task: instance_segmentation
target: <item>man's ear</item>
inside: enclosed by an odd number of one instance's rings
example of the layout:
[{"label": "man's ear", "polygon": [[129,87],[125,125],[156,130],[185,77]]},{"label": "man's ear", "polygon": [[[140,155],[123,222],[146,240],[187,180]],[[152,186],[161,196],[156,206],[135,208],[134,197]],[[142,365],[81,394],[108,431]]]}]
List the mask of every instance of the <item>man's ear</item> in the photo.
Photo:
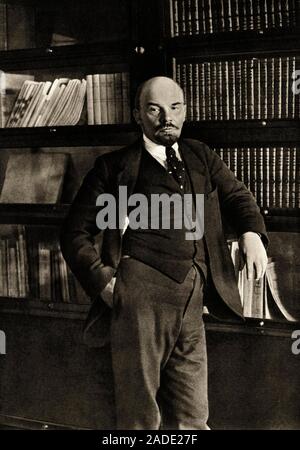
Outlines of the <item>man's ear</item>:
[{"label": "man's ear", "polygon": [[138,125],[141,125],[141,118],[139,109],[136,109],[136,107],[133,111],[133,116],[135,120]]},{"label": "man's ear", "polygon": [[186,116],[187,108],[186,104],[184,104],[184,120],[186,120]]}]

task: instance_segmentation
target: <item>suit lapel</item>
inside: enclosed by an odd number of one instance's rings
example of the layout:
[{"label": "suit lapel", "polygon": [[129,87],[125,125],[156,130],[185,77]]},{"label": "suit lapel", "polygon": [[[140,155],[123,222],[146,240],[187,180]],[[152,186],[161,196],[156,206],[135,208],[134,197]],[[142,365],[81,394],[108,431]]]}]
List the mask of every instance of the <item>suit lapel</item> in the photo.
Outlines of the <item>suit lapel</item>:
[{"label": "suit lapel", "polygon": [[142,151],[142,140],[139,140],[127,150],[126,155],[123,156],[123,160],[120,161],[120,169],[118,173],[117,180],[119,186],[127,186],[128,191],[128,195],[132,195],[136,182],[138,176],[141,159]]},{"label": "suit lapel", "polygon": [[118,189],[122,186],[126,187],[127,191],[126,195],[122,194],[119,195],[119,189],[117,192],[117,200],[119,220],[120,230],[120,239],[124,233],[128,223],[127,208],[128,202],[128,198],[134,191],[134,190],[139,172],[140,165],[142,152],[142,141],[141,139],[135,143],[128,149],[123,157],[119,162],[119,169],[117,177],[117,184]]},{"label": "suit lapel", "polygon": [[179,147],[181,151],[181,155],[185,164],[186,169],[190,177],[192,186],[195,194],[206,193],[206,186],[207,180],[205,167],[203,163],[200,158],[198,158],[191,148],[183,141],[179,140]]}]

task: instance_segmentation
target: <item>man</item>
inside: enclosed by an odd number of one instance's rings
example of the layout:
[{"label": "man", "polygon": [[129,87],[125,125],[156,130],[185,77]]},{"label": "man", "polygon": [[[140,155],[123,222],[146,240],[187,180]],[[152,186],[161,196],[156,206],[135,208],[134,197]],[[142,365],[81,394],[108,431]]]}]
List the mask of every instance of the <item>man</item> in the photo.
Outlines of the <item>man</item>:
[{"label": "man", "polygon": [[[138,89],[134,115],[143,132],[144,137],[127,148],[99,157],[94,167],[86,177],[72,206],[62,232],[62,248],[65,258],[89,295],[95,299],[87,323],[86,334],[99,339],[99,346],[105,342],[105,335],[109,329],[114,377],[117,424],[118,429],[207,429],[208,410],[206,345],[202,314],[204,300],[211,312],[221,317],[232,313],[242,317],[242,309],[231,260],[222,228],[222,220],[227,218],[234,227],[239,239],[240,250],[246,262],[248,277],[262,278],[266,268],[267,258],[262,240],[267,241],[264,223],[251,193],[234,176],[218,156],[205,145],[197,141],[180,138],[186,112],[182,89],[170,78],[156,77],[147,81]],[[197,214],[195,198],[199,193],[204,195],[204,235],[194,240],[186,239],[187,226],[181,228],[145,227],[138,228],[128,225],[127,229],[99,229],[96,225],[97,215],[101,209],[96,202],[102,194],[108,193],[120,200],[119,186],[126,187],[127,197],[139,193],[149,200],[146,212],[150,215],[152,194],[189,195],[193,198],[193,212]],[[116,274],[112,310],[106,304],[113,283],[112,278]]]}]

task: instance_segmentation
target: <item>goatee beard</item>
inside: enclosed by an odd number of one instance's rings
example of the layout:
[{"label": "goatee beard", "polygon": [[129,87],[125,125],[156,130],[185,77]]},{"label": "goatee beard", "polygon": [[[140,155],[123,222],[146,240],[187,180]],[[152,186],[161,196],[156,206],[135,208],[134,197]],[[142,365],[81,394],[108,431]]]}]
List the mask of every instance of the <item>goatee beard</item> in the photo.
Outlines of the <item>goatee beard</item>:
[{"label": "goatee beard", "polygon": [[157,136],[157,141],[161,144],[165,146],[171,146],[176,142],[178,141],[178,137],[173,135],[162,135]]}]

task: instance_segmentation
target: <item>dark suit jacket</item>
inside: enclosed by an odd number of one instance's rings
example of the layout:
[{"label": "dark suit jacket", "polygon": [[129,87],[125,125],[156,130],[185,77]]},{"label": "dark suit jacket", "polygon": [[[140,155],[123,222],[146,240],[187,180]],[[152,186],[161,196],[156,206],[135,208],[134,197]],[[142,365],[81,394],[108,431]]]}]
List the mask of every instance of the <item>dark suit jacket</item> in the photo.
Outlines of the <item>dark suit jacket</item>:
[{"label": "dark suit jacket", "polygon": [[[117,270],[121,255],[122,236],[121,229],[100,231],[96,225],[96,216],[99,210],[95,202],[100,193],[112,193],[118,201],[118,186],[127,186],[128,196],[133,193],[139,169],[143,142],[140,140],[122,150],[106,154],[96,159],[94,167],[85,178],[62,228],[61,241],[62,252],[68,264],[88,294],[94,301],[87,322],[85,330],[86,341],[90,340],[91,345],[102,345],[106,340],[109,327],[110,310],[100,298],[101,292]],[[198,141],[189,139],[180,139],[179,144],[186,167],[189,172],[194,192],[205,194],[205,225],[204,236],[209,258],[209,280],[207,292],[208,306],[213,314],[223,318],[229,311],[242,318],[242,307],[235,278],[233,266],[223,230],[223,218],[227,219],[233,227],[238,237],[248,231],[259,232],[267,242],[266,230],[263,219],[252,195],[241,182],[237,180],[220,158],[204,144]]]}]

